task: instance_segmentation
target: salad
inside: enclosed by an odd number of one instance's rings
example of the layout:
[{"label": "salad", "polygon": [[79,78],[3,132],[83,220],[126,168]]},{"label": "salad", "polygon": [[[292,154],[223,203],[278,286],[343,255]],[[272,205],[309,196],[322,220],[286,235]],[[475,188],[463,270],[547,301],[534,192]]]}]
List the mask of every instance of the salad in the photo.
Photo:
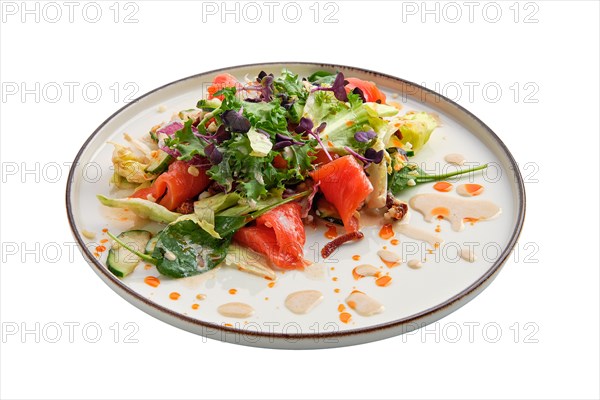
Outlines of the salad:
[{"label": "salad", "polygon": [[483,169],[486,165],[439,175],[428,175],[409,159],[426,144],[438,124],[436,116],[426,112],[400,112],[401,106],[388,100],[373,82],[322,71],[303,78],[286,69],[277,76],[262,71],[257,77],[241,81],[226,73],[216,76],[204,99],[199,100],[195,108],[181,111],[169,121],[153,127],[141,139],[124,134],[125,144],[114,143],[112,186],[131,191],[126,199],[97,196],[102,205],[130,210],[140,217],[160,224],[159,231],[132,230],[109,236],[115,241],[107,257],[107,267],[118,277],[128,276],[141,261],[156,265],[158,271],[165,276],[180,278],[204,273],[222,264],[234,265],[242,270],[274,279],[274,269],[301,269],[309,263],[304,259],[305,227],[320,219],[343,226],[345,233],[326,244],[321,253],[324,259],[344,243],[362,239],[361,212],[376,209],[383,222],[403,219],[408,205],[396,197],[409,187]]}]

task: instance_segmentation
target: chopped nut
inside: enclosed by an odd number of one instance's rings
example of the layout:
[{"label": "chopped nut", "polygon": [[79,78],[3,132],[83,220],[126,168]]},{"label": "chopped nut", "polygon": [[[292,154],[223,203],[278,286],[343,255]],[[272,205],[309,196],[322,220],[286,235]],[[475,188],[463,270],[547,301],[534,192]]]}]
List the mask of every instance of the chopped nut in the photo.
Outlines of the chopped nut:
[{"label": "chopped nut", "polygon": [[386,206],[389,210],[384,214],[384,218],[390,220],[394,220],[398,221],[404,218],[408,211],[408,207],[407,204],[394,197],[390,192],[388,195],[386,201]]},{"label": "chopped nut", "polygon": [[176,212],[183,214],[190,214],[194,213],[194,207],[193,202],[188,200],[188,201],[183,202],[178,208],[177,206]]},{"label": "chopped nut", "polygon": [[414,179],[410,179],[407,181],[407,185],[410,186],[416,186],[416,183]]},{"label": "chopped nut", "polygon": [[199,169],[194,166],[189,166],[187,172],[191,175],[195,177],[199,176]]}]

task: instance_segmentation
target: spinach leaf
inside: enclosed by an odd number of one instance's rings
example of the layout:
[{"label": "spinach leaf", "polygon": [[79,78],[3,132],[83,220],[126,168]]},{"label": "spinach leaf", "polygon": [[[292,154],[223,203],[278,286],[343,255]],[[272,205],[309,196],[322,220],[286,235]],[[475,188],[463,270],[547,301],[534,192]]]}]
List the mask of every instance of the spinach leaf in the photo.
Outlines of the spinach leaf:
[{"label": "spinach leaf", "polygon": [[228,247],[231,241],[231,235],[217,239],[213,237],[192,219],[185,219],[167,226],[159,235],[152,257],[157,260],[156,266],[159,272],[164,275],[176,278],[188,277],[209,271],[218,265],[226,256]]}]

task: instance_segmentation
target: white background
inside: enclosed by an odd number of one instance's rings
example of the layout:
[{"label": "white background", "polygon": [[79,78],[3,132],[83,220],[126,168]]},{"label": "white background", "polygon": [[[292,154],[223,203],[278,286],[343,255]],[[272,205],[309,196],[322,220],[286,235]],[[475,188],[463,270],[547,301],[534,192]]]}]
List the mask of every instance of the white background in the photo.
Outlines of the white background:
[{"label": "white background", "polygon": [[[206,15],[200,2],[137,1],[130,5],[98,2],[103,15],[93,24],[94,10],[79,2],[69,22],[68,5],[57,3],[63,18],[52,24],[57,9],[38,4],[38,13],[24,15],[21,2],[3,2],[0,35],[2,98],[0,105],[2,178],[1,197],[1,397],[6,398],[199,398],[226,397],[273,398],[295,397],[371,398],[386,397],[429,398],[599,398],[598,150],[599,120],[599,3],[554,1],[478,3],[392,2],[338,1],[320,12],[316,23],[313,2],[298,2],[303,15],[293,24],[294,9],[282,16],[283,2],[278,3],[270,23],[267,5],[261,2],[262,21],[251,23],[255,10],[236,16]],[[74,249],[63,202],[68,165],[92,130],[127,101],[125,96],[135,90],[137,96],[166,83],[207,70],[245,63],[288,60],[332,62],[378,70],[444,91],[482,119],[503,139],[521,165],[527,182],[527,218],[517,251],[491,286],[470,303],[423,332],[348,348],[313,351],[280,351],[242,347],[205,339],[164,324],[130,305],[100,281]],[[102,336],[93,344],[94,328],[82,333],[83,325],[101,328]],[[96,102],[93,88],[82,94],[84,84],[103,89]],[[324,23],[325,15],[336,10],[336,22]],[[135,11],[134,23],[124,23],[125,16]],[[68,82],[78,83],[69,99]],[[78,324],[69,339],[68,323]],[[458,9],[463,17],[453,24]],[[62,335],[55,344],[57,325]],[[33,91],[22,97],[23,87]],[[486,323],[495,329],[482,331]],[[56,86],[63,88],[58,100]],[[453,344],[457,331],[463,335]],[[211,3],[221,11],[221,2]]]}]

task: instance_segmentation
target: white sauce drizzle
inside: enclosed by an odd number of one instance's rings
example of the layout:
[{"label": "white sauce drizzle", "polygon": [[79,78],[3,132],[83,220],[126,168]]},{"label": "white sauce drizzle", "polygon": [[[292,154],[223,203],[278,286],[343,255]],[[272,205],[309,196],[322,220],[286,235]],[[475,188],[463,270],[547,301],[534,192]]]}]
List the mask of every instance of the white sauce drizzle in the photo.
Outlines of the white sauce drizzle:
[{"label": "white sauce drizzle", "polygon": [[461,258],[471,263],[475,262],[477,259],[475,255],[473,250],[469,248],[463,248],[462,250],[461,248],[460,254]]},{"label": "white sauce drizzle", "polygon": [[363,264],[354,268],[354,272],[355,274],[363,277],[370,276],[378,276],[381,272],[379,269],[372,265],[368,264]]},{"label": "white sauce drizzle", "polygon": [[316,290],[305,290],[292,293],[285,298],[285,306],[292,312],[296,314],[305,314],[309,312],[313,309],[320,304],[323,299],[323,294]]},{"label": "white sauce drizzle", "polygon": [[445,161],[451,164],[457,165],[460,166],[464,165],[466,159],[462,154],[454,153],[450,153],[452,154],[447,154],[444,158]]},{"label": "white sauce drizzle", "polygon": [[355,311],[362,316],[369,316],[374,315],[380,313],[384,310],[384,306],[378,301],[362,292],[358,291],[354,291],[345,300],[349,307]]},{"label": "white sauce drizzle", "polygon": [[413,269],[420,269],[423,265],[423,264],[420,260],[414,259],[412,259],[407,262],[407,264],[408,266]]},{"label": "white sauce drizzle", "polygon": [[222,315],[226,317],[237,318],[245,318],[249,317],[254,314],[254,309],[249,305],[244,303],[236,302],[228,303],[222,305],[218,307],[217,311]]},{"label": "white sauce drizzle", "polygon": [[395,232],[400,233],[412,239],[424,241],[428,243],[432,246],[435,246],[436,244],[440,245],[445,241],[438,235],[432,234],[426,231],[416,227],[406,224],[397,224],[394,228]]},{"label": "white sauce drizzle", "polygon": [[427,222],[431,222],[433,218],[439,215],[436,209],[447,209],[447,215],[441,215],[449,221],[454,231],[462,231],[464,228],[464,218],[471,218],[481,220],[488,220],[498,216],[501,212],[500,207],[490,201],[480,200],[469,200],[452,197],[442,194],[422,194],[414,196],[410,200],[410,206],[421,213]]}]

